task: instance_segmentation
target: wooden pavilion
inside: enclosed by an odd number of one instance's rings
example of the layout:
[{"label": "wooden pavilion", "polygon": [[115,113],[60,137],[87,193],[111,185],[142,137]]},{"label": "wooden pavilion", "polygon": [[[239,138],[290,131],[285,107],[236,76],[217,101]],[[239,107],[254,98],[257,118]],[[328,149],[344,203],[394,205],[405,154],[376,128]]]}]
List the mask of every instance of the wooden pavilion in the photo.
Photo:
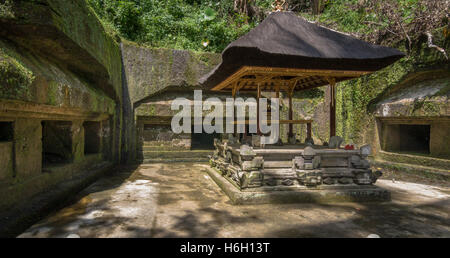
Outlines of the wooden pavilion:
[{"label": "wooden pavilion", "polygon": [[[289,99],[289,120],[280,121],[280,124],[289,124],[289,135],[292,136],[293,124],[300,123],[306,123],[310,126],[309,121],[293,121],[292,96],[295,91],[300,91],[328,85],[331,97],[330,110],[330,137],[336,135],[335,102],[335,86],[337,82],[351,79],[372,73],[393,63],[405,55],[401,52],[395,49],[371,44],[341,33],[316,25],[298,17],[293,12],[273,12],[261,24],[239,39],[231,43],[222,53],[222,62],[200,81],[203,86],[214,91],[229,91],[234,98],[238,92],[256,92],[259,98],[264,91],[276,92],[278,98],[280,91],[286,92]],[[311,132],[307,130],[310,137]]]},{"label": "wooden pavilion", "polygon": [[[298,17],[293,12],[276,12],[269,15],[262,23],[245,35],[230,44],[222,53],[222,62],[200,81],[205,89],[230,92],[234,98],[238,92],[257,92],[258,99],[262,92],[286,92],[289,99],[289,120],[279,121],[280,124],[289,124],[289,135],[293,136],[293,124],[307,123],[308,137],[311,137],[311,121],[293,121],[292,98],[294,92],[328,85],[331,98],[330,102],[330,138],[336,134],[335,103],[335,91],[336,83],[369,74],[388,66],[405,55],[396,49],[371,44],[352,37],[317,25]],[[329,193],[343,200],[388,199],[388,192],[373,185],[382,172],[371,170],[367,158],[371,151],[370,145],[353,150],[347,150],[334,146],[319,146],[307,143],[278,146],[274,145],[266,146],[258,145],[256,141],[249,145],[232,141],[215,140],[216,150],[210,159],[212,167],[221,172],[223,177],[217,177],[214,171],[209,174],[233,200],[237,194],[252,192],[242,199],[248,200],[257,196],[261,202],[286,198],[287,201],[320,198]],[[239,193],[227,187],[228,183],[239,189]],[[320,193],[311,193],[311,189],[329,191]]]}]

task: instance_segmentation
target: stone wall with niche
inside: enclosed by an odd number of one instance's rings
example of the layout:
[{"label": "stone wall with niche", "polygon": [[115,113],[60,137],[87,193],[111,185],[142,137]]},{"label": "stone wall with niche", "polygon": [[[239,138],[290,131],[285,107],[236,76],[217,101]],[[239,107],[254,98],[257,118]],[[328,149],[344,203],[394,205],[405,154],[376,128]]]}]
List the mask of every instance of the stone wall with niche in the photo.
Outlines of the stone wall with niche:
[{"label": "stone wall with niche", "polygon": [[[121,51],[117,39],[109,35],[85,1],[45,1],[8,1],[3,4],[10,10],[10,15],[0,12],[0,165],[0,212],[20,202],[28,200],[35,195],[76,177],[88,169],[119,162],[121,143],[123,93]],[[86,121],[98,123],[98,137],[96,153],[85,153],[85,129],[82,124]]]}]

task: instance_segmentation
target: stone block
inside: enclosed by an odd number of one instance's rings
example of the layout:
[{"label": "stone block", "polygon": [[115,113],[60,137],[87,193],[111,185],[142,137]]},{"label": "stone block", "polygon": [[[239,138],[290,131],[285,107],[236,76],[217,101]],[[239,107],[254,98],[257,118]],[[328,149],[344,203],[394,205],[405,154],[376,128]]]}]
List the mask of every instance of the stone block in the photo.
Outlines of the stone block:
[{"label": "stone block", "polygon": [[259,170],[259,169],[263,168],[264,161],[262,157],[255,157],[253,160],[249,161],[243,161],[241,165],[242,170],[245,171]]},{"label": "stone block", "polygon": [[366,169],[370,167],[369,161],[364,159],[361,159],[361,157],[357,155],[354,155],[350,157],[350,161],[353,167],[355,168],[362,169]]},{"label": "stone block", "polygon": [[323,183],[327,185],[332,185],[337,183],[337,179],[335,179],[337,178],[327,177],[323,179]]},{"label": "stone block", "polygon": [[81,121],[75,121],[73,122],[72,123],[71,129],[72,139],[72,152],[73,160],[74,162],[78,162],[82,161],[84,157],[85,147],[84,138],[85,140],[85,131]]},{"label": "stone block", "polygon": [[313,172],[307,171],[297,171],[297,176],[300,183],[306,186],[311,187],[313,187],[322,184],[322,174],[320,170],[316,170],[318,171],[311,171]]},{"label": "stone block", "polygon": [[353,179],[349,177],[341,177],[343,178],[339,178],[338,181],[340,184],[345,184],[343,185],[347,184],[351,184],[353,181]]},{"label": "stone block", "polygon": [[16,173],[18,177],[27,177],[33,175],[41,174],[42,164],[42,130],[41,121],[36,119],[25,119],[19,118],[15,121],[14,132],[15,146],[16,168]]},{"label": "stone block", "polygon": [[313,169],[316,169],[320,167],[321,161],[321,157],[319,156],[315,156],[312,161],[313,167]]},{"label": "stone block", "polygon": [[12,140],[7,142],[0,142],[0,181],[10,179],[13,177],[13,144]]},{"label": "stone block", "polygon": [[450,158],[450,124],[449,122],[445,123],[443,122],[441,123],[434,123],[431,125],[430,138],[430,154],[435,157],[437,157]]},{"label": "stone block", "polygon": [[298,156],[293,159],[293,165],[294,169],[304,169],[304,158],[302,156]]},{"label": "stone block", "polygon": [[308,162],[304,163],[304,169],[306,170],[310,170],[314,169],[313,163],[309,163]]},{"label": "stone block", "polygon": [[310,145],[311,146],[315,144],[313,138],[306,138],[305,140],[305,144]]},{"label": "stone block", "polygon": [[361,153],[361,155],[364,159],[365,158],[370,155],[371,155],[372,150],[370,145],[363,145],[363,147],[362,145],[360,149]]},{"label": "stone block", "polygon": [[261,136],[257,135],[252,135],[252,146],[256,147],[260,147],[261,145]]},{"label": "stone block", "polygon": [[342,138],[338,136],[334,136],[330,138],[329,147],[329,148],[334,149],[336,149],[340,148],[341,145],[343,141],[343,138]]},{"label": "stone block", "polygon": [[[288,187],[284,185],[275,187],[273,191],[256,187],[252,189],[239,189],[229,180],[218,173],[216,169],[212,168],[207,168],[207,172],[210,176],[225,193],[229,197],[233,204],[239,205],[246,204],[284,203],[323,203],[346,202],[362,202],[387,201],[391,200],[389,191],[374,186],[364,185],[354,186],[354,185],[335,187],[337,186],[322,186],[318,189],[316,188],[310,189],[303,186],[294,186]],[[278,183],[273,179],[274,186]],[[270,180],[264,184],[270,185]],[[304,173],[299,170],[298,173]]]},{"label": "stone block", "polygon": [[355,173],[354,183],[360,185],[368,185],[372,184],[372,180],[371,171],[369,170],[370,171],[362,172]]},{"label": "stone block", "polygon": [[243,156],[255,156],[256,154],[250,146],[246,145],[241,145],[240,148],[240,155]]},{"label": "stone block", "polygon": [[258,187],[262,186],[263,178],[263,174],[258,171],[253,171],[251,172],[244,172],[241,177],[241,188]]},{"label": "stone block", "polygon": [[303,152],[303,155],[305,159],[311,159],[316,155],[316,151],[310,146],[309,146],[305,148]]}]

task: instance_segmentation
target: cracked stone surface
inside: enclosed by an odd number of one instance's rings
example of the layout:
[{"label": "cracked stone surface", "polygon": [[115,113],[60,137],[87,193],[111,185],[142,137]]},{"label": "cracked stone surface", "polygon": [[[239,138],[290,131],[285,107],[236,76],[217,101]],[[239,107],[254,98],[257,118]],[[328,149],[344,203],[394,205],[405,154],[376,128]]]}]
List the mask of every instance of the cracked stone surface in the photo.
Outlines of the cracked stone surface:
[{"label": "cracked stone surface", "polygon": [[396,237],[450,237],[450,192],[448,188],[399,181],[379,180],[376,185],[391,191],[393,201],[384,203],[295,204],[273,204],[238,206],[232,205],[228,198],[205,172],[206,164],[192,163],[159,163],[131,167],[117,168],[111,176],[104,177],[80,193],[69,206],[53,213],[24,232],[18,237],[214,237],[365,237],[377,235],[383,238]]}]

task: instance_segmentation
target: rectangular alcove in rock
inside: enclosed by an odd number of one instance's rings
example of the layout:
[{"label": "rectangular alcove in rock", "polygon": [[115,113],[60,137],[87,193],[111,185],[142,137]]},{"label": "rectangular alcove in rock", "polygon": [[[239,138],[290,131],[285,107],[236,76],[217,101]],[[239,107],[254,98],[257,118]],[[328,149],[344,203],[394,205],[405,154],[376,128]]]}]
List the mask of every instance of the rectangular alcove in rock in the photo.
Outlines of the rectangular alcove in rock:
[{"label": "rectangular alcove in rock", "polygon": [[101,124],[100,122],[92,121],[87,121],[83,123],[84,131],[84,153],[87,154],[96,154],[101,152]]},{"label": "rectangular alcove in rock", "polygon": [[385,127],[387,127],[383,131],[383,139],[384,139],[382,147],[383,150],[393,152],[400,152],[414,154],[430,154],[430,125],[416,124],[386,124]]},{"label": "rectangular alcove in rock", "polygon": [[191,150],[214,150],[215,148],[214,143],[214,139],[216,138],[220,138],[220,134],[215,133],[211,133],[211,134],[205,132],[203,128],[201,133],[195,133],[194,128],[194,126],[192,126],[191,145]]},{"label": "rectangular alcove in rock", "polygon": [[72,160],[72,131],[71,133],[72,121],[42,121],[42,151],[43,167],[53,164],[70,163]]},{"label": "rectangular alcove in rock", "polygon": [[405,155],[412,155],[418,157],[430,157],[450,160],[450,148],[448,148],[448,142],[450,123],[446,119],[430,118],[415,119],[406,117],[407,118],[383,118],[378,120],[379,128],[379,135],[381,151],[381,154],[389,153]]},{"label": "rectangular alcove in rock", "polygon": [[0,122],[0,142],[5,142],[12,141],[14,133],[13,132],[13,122]]},{"label": "rectangular alcove in rock", "polygon": [[13,172],[13,149],[14,129],[13,122],[0,122],[0,181],[12,176]]}]

